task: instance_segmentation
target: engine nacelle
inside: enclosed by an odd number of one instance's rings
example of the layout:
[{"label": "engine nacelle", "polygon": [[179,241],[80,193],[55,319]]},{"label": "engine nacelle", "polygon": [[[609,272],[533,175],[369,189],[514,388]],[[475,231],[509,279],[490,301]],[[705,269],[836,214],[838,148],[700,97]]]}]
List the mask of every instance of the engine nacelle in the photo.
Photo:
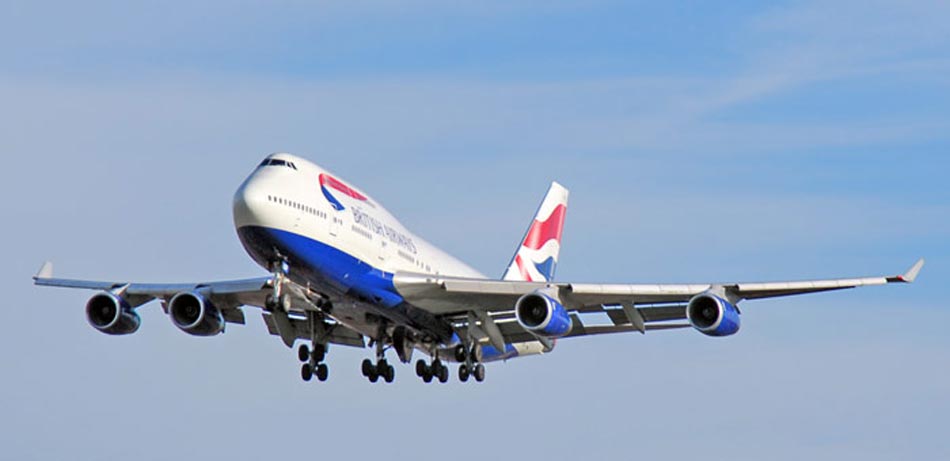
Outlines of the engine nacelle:
[{"label": "engine nacelle", "polygon": [[103,333],[113,335],[124,335],[136,332],[140,326],[141,320],[137,313],[133,310],[125,299],[110,292],[103,292],[93,296],[87,303],[86,308],[87,319],[91,326]]},{"label": "engine nacelle", "polygon": [[687,317],[691,325],[699,331],[709,336],[728,336],[737,333],[740,328],[740,314],[737,308],[729,302],[711,293],[703,293],[692,298],[687,305]]},{"label": "engine nacelle", "polygon": [[189,334],[197,336],[212,336],[222,333],[225,327],[225,321],[221,311],[202,295],[196,292],[183,292],[175,295],[170,301],[168,306],[169,314],[176,327]]},{"label": "engine nacelle", "polygon": [[540,291],[536,291],[525,295],[518,299],[515,306],[516,317],[519,325],[535,335],[547,338],[557,338],[567,335],[572,329],[572,320],[570,314],[558,300]]}]

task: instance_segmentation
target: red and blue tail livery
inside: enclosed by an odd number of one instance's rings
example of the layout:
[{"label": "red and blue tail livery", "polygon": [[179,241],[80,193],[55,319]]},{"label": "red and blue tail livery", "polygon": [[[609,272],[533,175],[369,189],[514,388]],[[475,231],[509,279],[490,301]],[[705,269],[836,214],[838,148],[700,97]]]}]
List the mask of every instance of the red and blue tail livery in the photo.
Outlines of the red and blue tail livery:
[{"label": "red and blue tail livery", "polygon": [[545,282],[553,280],[558,258],[566,215],[569,191],[557,182],[553,182],[543,200],[519,247],[505,273],[502,279],[512,281]]}]

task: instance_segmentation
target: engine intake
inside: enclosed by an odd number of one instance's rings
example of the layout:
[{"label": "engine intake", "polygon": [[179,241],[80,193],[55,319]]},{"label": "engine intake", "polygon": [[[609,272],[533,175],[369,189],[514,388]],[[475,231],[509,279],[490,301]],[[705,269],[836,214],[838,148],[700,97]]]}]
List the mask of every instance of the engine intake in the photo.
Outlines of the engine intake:
[{"label": "engine intake", "polygon": [[547,338],[558,338],[566,335],[571,331],[573,324],[569,313],[559,301],[542,292],[536,292],[524,295],[516,302],[515,309],[517,321],[522,327],[533,334]]},{"label": "engine intake", "polygon": [[738,309],[732,304],[716,295],[709,293],[703,293],[692,298],[687,305],[687,317],[691,325],[699,331],[709,336],[728,336],[737,333],[740,328],[740,315]]},{"label": "engine intake", "polygon": [[113,335],[124,335],[136,332],[140,326],[141,320],[138,314],[134,312],[126,300],[110,292],[104,292],[95,295],[87,302],[86,309],[87,319],[90,325],[103,333]]},{"label": "engine intake", "polygon": [[225,327],[225,321],[220,310],[201,294],[192,292],[184,292],[175,295],[169,302],[169,314],[176,327],[189,334],[197,336],[212,336],[222,333]]}]

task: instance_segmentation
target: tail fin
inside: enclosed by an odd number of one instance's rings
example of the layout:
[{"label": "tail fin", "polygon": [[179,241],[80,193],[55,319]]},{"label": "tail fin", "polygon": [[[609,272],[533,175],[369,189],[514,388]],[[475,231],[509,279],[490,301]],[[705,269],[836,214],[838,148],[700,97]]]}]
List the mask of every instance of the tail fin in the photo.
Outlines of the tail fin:
[{"label": "tail fin", "polygon": [[522,281],[553,281],[561,243],[561,238],[567,207],[569,191],[556,182],[552,183],[522,241],[503,276],[503,280]]}]

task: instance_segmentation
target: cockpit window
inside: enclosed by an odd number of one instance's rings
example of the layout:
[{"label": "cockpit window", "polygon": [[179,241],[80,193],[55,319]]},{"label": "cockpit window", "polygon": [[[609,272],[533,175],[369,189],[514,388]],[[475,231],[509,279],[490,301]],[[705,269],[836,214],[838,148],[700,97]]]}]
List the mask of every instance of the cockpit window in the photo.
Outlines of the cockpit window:
[{"label": "cockpit window", "polygon": [[291,168],[297,170],[296,165],[292,162],[287,161],[280,159],[276,159],[268,158],[263,161],[260,165],[260,167],[271,166],[282,166]]}]

